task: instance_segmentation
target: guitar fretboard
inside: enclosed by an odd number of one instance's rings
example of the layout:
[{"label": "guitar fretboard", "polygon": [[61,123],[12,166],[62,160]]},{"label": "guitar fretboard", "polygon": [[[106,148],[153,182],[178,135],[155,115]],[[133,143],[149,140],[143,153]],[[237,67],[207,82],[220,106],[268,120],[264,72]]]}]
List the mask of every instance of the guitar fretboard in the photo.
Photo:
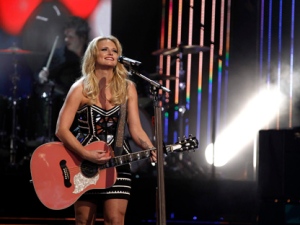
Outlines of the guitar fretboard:
[{"label": "guitar fretboard", "polygon": [[150,152],[152,149],[150,150],[146,150],[133,153],[125,155],[119,156],[112,158],[105,163],[105,164],[99,166],[100,169],[110,168],[111,167],[115,167],[127,164],[133,162],[148,158],[149,158],[151,154]]}]

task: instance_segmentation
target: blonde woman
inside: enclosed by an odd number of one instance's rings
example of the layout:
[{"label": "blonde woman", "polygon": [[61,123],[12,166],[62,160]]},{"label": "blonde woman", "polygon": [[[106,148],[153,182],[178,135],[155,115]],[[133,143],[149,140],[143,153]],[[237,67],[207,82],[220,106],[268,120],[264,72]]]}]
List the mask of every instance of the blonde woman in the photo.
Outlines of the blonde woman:
[{"label": "blonde woman", "polygon": [[[148,149],[153,148],[153,144],[143,129],[140,122],[138,106],[138,97],[135,85],[127,78],[128,72],[124,66],[118,61],[118,57],[122,55],[122,47],[118,39],[112,35],[107,37],[96,37],[89,44],[83,58],[82,65],[82,77],[75,82],[71,87],[67,95],[65,102],[60,111],[56,128],[56,135],[70,151],[72,151],[78,155],[83,159],[94,163],[101,164],[106,162],[111,158],[101,149],[87,151],[84,146],[92,142],[101,140],[114,147],[118,121],[122,104],[127,102],[127,116],[126,120],[131,137],[137,145],[144,149]],[[120,225],[124,224],[125,216],[131,189],[131,179],[130,166],[128,164],[117,167],[117,178],[116,182],[112,187],[105,189],[90,190],[84,194],[74,203],[76,224],[94,224],[96,219],[97,205],[103,203],[104,225]],[[78,132],[76,136],[69,130],[75,118],[78,120]],[[121,154],[127,154],[131,152],[130,148],[125,139]],[[152,150],[150,158],[152,162],[156,162],[156,152]]]}]

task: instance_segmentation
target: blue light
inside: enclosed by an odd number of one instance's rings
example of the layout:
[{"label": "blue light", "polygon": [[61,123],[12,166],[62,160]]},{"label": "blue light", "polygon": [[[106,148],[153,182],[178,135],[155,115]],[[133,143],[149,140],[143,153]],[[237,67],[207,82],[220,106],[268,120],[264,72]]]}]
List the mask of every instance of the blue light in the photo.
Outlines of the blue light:
[{"label": "blue light", "polygon": [[173,219],[175,218],[175,213],[173,211],[170,215],[170,218]]}]

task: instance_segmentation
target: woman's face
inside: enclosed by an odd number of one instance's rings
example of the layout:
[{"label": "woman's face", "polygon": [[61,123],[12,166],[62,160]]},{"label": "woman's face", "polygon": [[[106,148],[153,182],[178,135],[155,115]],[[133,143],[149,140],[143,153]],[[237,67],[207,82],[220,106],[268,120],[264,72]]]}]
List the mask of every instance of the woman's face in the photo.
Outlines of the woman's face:
[{"label": "woman's face", "polygon": [[110,40],[106,39],[104,40],[99,41],[97,45],[98,49],[96,63],[96,67],[110,67],[114,68],[117,64],[118,60],[118,50],[114,42]]}]

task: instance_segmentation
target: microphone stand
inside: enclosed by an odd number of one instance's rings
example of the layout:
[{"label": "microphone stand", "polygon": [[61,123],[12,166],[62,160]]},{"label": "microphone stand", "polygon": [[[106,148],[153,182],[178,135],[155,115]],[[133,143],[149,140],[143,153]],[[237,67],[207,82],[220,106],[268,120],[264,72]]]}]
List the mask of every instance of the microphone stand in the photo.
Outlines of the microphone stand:
[{"label": "microphone stand", "polygon": [[155,120],[155,139],[157,159],[157,171],[158,169],[157,178],[157,182],[158,184],[156,192],[157,202],[156,201],[157,225],[166,225],[165,195],[164,176],[164,155],[163,150],[162,127],[162,110],[158,103],[158,90],[161,89],[166,92],[170,92],[170,90],[155,81],[148,78],[136,71],[130,68],[130,74],[136,75],[147,81],[151,84],[151,90],[153,97],[154,114]]},{"label": "microphone stand", "polygon": [[17,148],[16,144],[17,136],[17,128],[16,128],[18,124],[17,123],[17,101],[18,103],[17,94],[17,82],[19,81],[19,77],[17,72],[17,68],[18,64],[16,58],[14,61],[14,72],[11,79],[12,81],[13,86],[12,97],[12,128],[10,140],[10,164],[11,166],[15,166],[16,164],[16,158]]}]

